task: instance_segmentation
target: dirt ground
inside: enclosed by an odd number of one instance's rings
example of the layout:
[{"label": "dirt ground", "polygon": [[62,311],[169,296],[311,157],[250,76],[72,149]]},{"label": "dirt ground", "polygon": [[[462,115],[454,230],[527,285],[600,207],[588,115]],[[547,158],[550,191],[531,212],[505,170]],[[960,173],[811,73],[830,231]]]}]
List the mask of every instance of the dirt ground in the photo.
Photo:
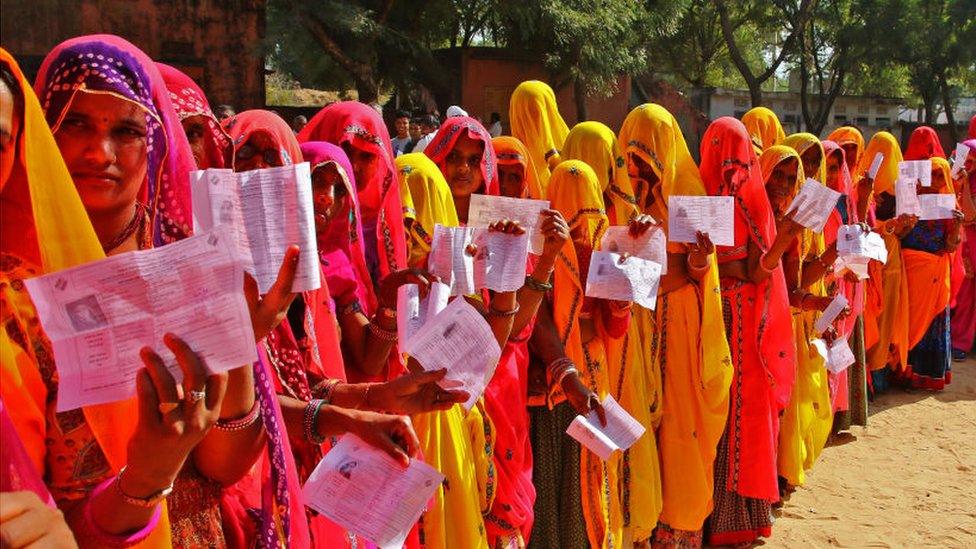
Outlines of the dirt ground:
[{"label": "dirt ground", "polygon": [[778,511],[772,539],[766,541],[763,547],[789,548],[826,547],[872,548],[919,547],[976,547],[976,359],[971,357],[967,362],[953,364],[953,383],[942,393],[910,392],[894,389],[871,402],[867,428],[856,427],[833,440],[807,478],[807,484],[797,489]]}]

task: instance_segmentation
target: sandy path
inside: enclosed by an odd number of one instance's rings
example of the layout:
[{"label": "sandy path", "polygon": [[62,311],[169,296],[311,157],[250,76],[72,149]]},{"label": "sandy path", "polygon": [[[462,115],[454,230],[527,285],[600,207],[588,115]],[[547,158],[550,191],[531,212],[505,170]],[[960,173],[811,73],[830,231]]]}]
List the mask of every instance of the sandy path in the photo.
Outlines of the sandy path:
[{"label": "sandy path", "polygon": [[894,390],[871,402],[868,428],[853,427],[851,434],[844,434],[824,451],[818,463],[808,475],[806,485],[796,490],[783,506],[773,531],[773,537],[763,547],[976,547],[976,358],[953,364],[953,382],[944,393],[907,392]]}]

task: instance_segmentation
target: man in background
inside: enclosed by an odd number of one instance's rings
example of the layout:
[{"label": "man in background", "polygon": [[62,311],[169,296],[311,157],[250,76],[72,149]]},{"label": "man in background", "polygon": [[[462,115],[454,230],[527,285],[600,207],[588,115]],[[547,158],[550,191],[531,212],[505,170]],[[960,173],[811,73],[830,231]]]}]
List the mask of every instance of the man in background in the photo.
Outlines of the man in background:
[{"label": "man in background", "polygon": [[407,148],[411,141],[410,128],[410,116],[408,112],[400,110],[398,111],[394,122],[395,136],[391,141],[395,157],[407,152],[411,152]]}]

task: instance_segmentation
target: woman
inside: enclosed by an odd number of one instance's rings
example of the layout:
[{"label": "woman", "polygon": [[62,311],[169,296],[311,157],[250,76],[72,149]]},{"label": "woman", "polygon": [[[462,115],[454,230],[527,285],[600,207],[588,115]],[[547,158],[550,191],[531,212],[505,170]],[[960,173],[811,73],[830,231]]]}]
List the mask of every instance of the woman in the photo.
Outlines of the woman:
[{"label": "woman", "polygon": [[519,139],[508,136],[492,138],[492,144],[495,151],[498,164],[499,191],[501,195],[516,198],[524,198],[542,200],[545,196],[538,178],[538,174],[528,148]]},{"label": "woman", "polygon": [[904,152],[905,161],[924,160],[936,157],[944,159],[947,158],[938,135],[934,129],[928,126],[918,126],[911,134],[906,148]]},{"label": "woman", "polygon": [[843,126],[832,131],[828,136],[827,140],[837,143],[844,151],[846,164],[850,173],[854,173],[861,160],[865,144],[863,135],[857,128],[850,126]]},{"label": "woman", "polygon": [[[626,367],[632,376],[621,402],[643,402],[647,412],[635,414],[639,420],[651,423],[648,431],[623,461],[631,479],[623,503],[635,541],[645,540],[657,528],[653,542],[655,546],[677,545],[690,536],[693,545],[701,544],[700,527],[711,509],[713,487],[712,472],[716,446],[727,418],[728,392],[731,375],[728,348],[722,337],[712,337],[722,330],[716,259],[708,235],[700,235],[701,242],[689,245],[668,243],[668,273],[661,278],[655,311],[634,307],[628,338],[643,343],[628,350],[631,361]],[[619,143],[627,143],[624,154],[640,212],[660,221],[661,230],[667,231],[668,201],[671,196],[703,196],[706,190],[675,118],[659,104],[644,104],[629,112],[619,134]],[[640,455],[644,447],[651,449],[651,455]]]},{"label": "woman", "polygon": [[964,142],[968,148],[968,153],[964,167],[954,182],[958,194],[957,199],[961,209],[965,215],[963,220],[964,228],[963,242],[959,252],[962,256],[964,275],[952,314],[951,322],[953,358],[958,361],[964,360],[973,347],[976,330],[976,139],[972,138]]},{"label": "woman", "polygon": [[[939,391],[951,382],[950,329],[950,318],[948,306],[950,301],[950,257],[961,242],[961,226],[962,212],[956,208],[953,219],[944,219],[920,221],[901,240],[901,253],[905,268],[909,315],[907,343],[909,347],[907,367],[896,376],[914,388]],[[930,188],[917,183],[917,193],[921,196],[937,194],[954,195],[948,162],[943,157],[932,157],[932,179]]]},{"label": "woman", "polygon": [[561,152],[562,158],[579,160],[588,164],[597,174],[603,193],[604,203],[608,205],[608,219],[612,225],[625,225],[638,214],[632,186],[626,170],[626,166],[618,144],[617,137],[610,128],[599,122],[590,121],[577,124],[568,134]]},{"label": "woman", "polygon": [[559,112],[553,90],[544,82],[533,80],[523,82],[514,90],[510,99],[509,118],[512,136],[519,140],[528,148],[541,189],[544,193],[547,188],[551,170],[560,162],[560,152],[569,130]]},{"label": "woman", "polygon": [[[406,236],[402,215],[402,206],[393,159],[392,148],[387,128],[379,114],[369,106],[355,101],[346,101],[327,106],[314,116],[298,135],[299,142],[324,141],[341,146],[351,162],[357,186],[362,216],[364,243],[367,264],[372,280],[379,281],[383,276],[404,268],[406,263]],[[378,376],[378,372],[353,372],[352,379]]]},{"label": "woman", "polygon": [[795,236],[797,224],[787,219],[775,221],[754,149],[744,126],[734,118],[724,117],[713,122],[703,137],[700,168],[706,191],[711,196],[735,196],[735,245],[718,247],[718,270],[727,337],[733,369],[727,426],[719,442],[716,463],[715,508],[707,524],[710,544],[740,544],[770,535],[771,522],[770,507],[778,498],[775,474],[775,436],[778,426],[778,414],[786,407],[794,377],[794,347],[789,335],[786,308],[786,290],[780,260]]},{"label": "woman", "polygon": [[741,119],[749,134],[756,149],[757,156],[770,147],[781,144],[785,139],[785,134],[777,115],[771,110],[765,107],[754,107],[745,113]]},{"label": "woman", "polygon": [[230,139],[213,113],[203,91],[191,78],[174,67],[161,63],[156,64],[168,90],[173,107],[181,122],[192,152],[197,169],[222,168],[231,166],[230,154],[231,150]]}]

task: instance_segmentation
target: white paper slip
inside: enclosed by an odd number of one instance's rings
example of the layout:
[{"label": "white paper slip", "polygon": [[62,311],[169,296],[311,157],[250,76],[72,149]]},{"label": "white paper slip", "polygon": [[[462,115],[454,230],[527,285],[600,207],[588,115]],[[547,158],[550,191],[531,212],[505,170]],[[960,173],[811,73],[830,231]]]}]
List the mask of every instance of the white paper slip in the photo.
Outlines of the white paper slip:
[{"label": "white paper slip", "polygon": [[631,447],[645,433],[645,428],[615,401],[612,395],[607,395],[602,404],[605,414],[607,425],[603,427],[596,412],[592,411],[586,416],[577,416],[567,429],[566,433],[605,460],[609,459],[614,451],[623,451]]},{"label": "white paper slip", "polygon": [[840,273],[845,269],[849,270],[855,274],[860,281],[870,277],[868,269],[869,263],[869,259],[856,256],[843,257],[839,255],[834,264],[834,273]]},{"label": "white paper slip", "polygon": [[205,231],[223,223],[232,227],[247,271],[255,277],[260,293],[266,293],[276,280],[286,249],[291,245],[298,245],[301,251],[297,272],[291,291],[298,292],[316,289],[321,286],[319,261],[315,231],[310,171],[308,163],[235,173],[231,170],[215,169],[191,172],[194,226],[196,231]]},{"label": "white paper slip", "polygon": [[607,228],[602,238],[600,250],[622,254],[626,253],[632,256],[652,261],[661,265],[661,275],[667,274],[667,252],[666,248],[667,240],[662,227],[652,227],[639,237],[635,238],[630,235],[629,226],[612,226]]},{"label": "white paper slip", "polygon": [[518,221],[522,227],[526,229],[530,236],[530,252],[539,256],[542,252],[545,238],[540,229],[542,218],[539,213],[550,208],[550,201],[542,200],[520,199],[510,197],[474,194],[471,198],[468,211],[468,226],[477,227],[487,227],[492,223],[505,219]]},{"label": "white paper slip", "polygon": [[529,240],[529,234],[514,235],[490,231],[486,229],[476,229],[474,239],[477,249],[473,264],[474,274],[474,285],[476,290],[487,289],[499,292],[512,292],[521,288],[525,282]]},{"label": "white paper slip", "polygon": [[793,219],[801,225],[817,233],[822,232],[825,224],[831,213],[835,208],[841,195],[837,192],[809,177],[803,185],[786,212],[792,212]]},{"label": "white paper slip", "polygon": [[425,507],[444,480],[444,476],[429,465],[416,459],[411,460],[409,466],[404,467],[382,451],[368,444],[353,434],[346,434],[324,457],[310,475],[302,490],[305,505],[319,513],[346,530],[364,538],[384,549],[401,548],[410,530],[420,517]]},{"label": "white paper slip", "polygon": [[865,247],[867,246],[867,236],[870,232],[863,229],[860,225],[852,224],[839,226],[837,238],[837,251],[839,255],[856,255],[863,256]]},{"label": "white paper slip", "polygon": [[815,333],[820,334],[827,330],[844,309],[848,306],[849,302],[843,293],[838,293],[818,319],[815,324]]},{"label": "white paper slip", "polygon": [[904,179],[912,181],[912,183],[918,182],[924,187],[931,187],[931,173],[932,167],[931,160],[916,160],[914,161],[905,161],[899,162],[899,179]]},{"label": "white paper slip", "polygon": [[447,374],[439,384],[446,389],[462,389],[471,395],[464,407],[469,410],[481,395],[493,375],[501,354],[501,350],[489,325],[479,312],[462,297],[456,299],[432,319],[427,321],[406,345],[404,351],[418,362],[427,371],[447,369]]},{"label": "white paper slip", "polygon": [[431,282],[429,291],[424,298],[420,298],[420,287],[416,284],[407,284],[398,288],[397,305],[397,320],[398,342],[401,353],[408,342],[428,320],[433,318],[447,306],[450,294],[449,286],[441,282]]},{"label": "white paper slip", "polygon": [[952,219],[954,215],[953,212],[956,207],[956,200],[954,195],[950,194],[928,194],[917,196],[920,210],[919,219],[924,220]]},{"label": "white paper slip", "polygon": [[825,340],[817,338],[811,341],[812,344],[825,361],[825,365],[830,372],[837,374],[843,371],[856,362],[855,358],[847,340],[843,338],[837,338],[832,345],[828,345]]},{"label": "white paper slip", "polygon": [[913,180],[899,178],[895,184],[896,211],[896,215],[909,214],[918,216],[921,215],[921,208],[917,193],[916,184]]},{"label": "white paper slip", "polygon": [[868,258],[877,260],[883,263],[887,262],[888,253],[886,245],[882,236],[879,234],[872,231],[867,234],[865,241],[864,255]]},{"label": "white paper slip", "polygon": [[868,176],[871,180],[875,178],[881,166],[884,159],[884,154],[880,152],[877,152],[869,168],[868,172]]},{"label": "white paper slip", "polygon": [[655,262],[636,257],[627,258],[621,265],[620,255],[612,252],[594,251],[591,257],[586,284],[585,295],[591,297],[632,302],[648,309],[655,309],[661,273],[661,265]]},{"label": "white paper slip", "polygon": [[970,152],[970,148],[966,145],[962,143],[958,143],[954,152],[953,160],[950,175],[954,180],[963,168],[966,160]]},{"label": "white paper slip", "polygon": [[185,341],[202,358],[210,372],[217,373],[252,363],[256,358],[254,335],[243,290],[243,264],[236,253],[233,237],[228,228],[221,228],[155,249],[125,253],[27,280],[26,284],[43,327],[52,344],[59,376],[57,412],[126,399],[135,396],[135,376],[144,366],[139,355],[140,348],[148,346],[161,356],[169,369],[181,381],[182,376],[174,356],[162,341],[165,333],[172,333]]},{"label": "white paper slip", "polygon": [[728,196],[713,197],[707,196],[670,196],[668,203],[668,238],[673,242],[685,242],[692,243],[697,242],[696,232],[700,231],[708,234],[714,245],[729,246],[734,245],[734,197]]},{"label": "white paper slip", "polygon": [[467,253],[468,247],[474,243],[475,227],[446,227],[437,223],[434,229],[432,240],[431,252],[428,258],[428,268],[431,273],[437,276],[451,287],[451,295],[466,295],[475,293],[474,278],[474,257]]}]

